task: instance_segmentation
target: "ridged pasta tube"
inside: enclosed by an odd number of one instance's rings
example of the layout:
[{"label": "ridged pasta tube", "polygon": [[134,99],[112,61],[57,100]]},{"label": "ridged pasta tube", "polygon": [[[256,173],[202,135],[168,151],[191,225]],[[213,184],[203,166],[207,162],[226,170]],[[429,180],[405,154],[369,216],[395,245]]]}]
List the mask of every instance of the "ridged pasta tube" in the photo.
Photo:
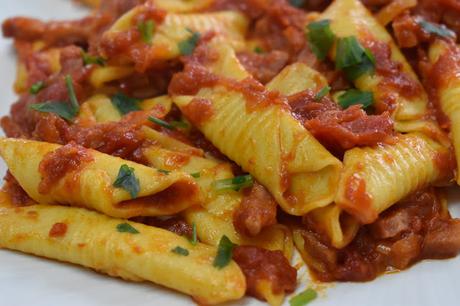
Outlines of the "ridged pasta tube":
[{"label": "ridged pasta tube", "polygon": [[339,184],[339,188],[335,202],[343,209],[365,224],[374,222],[380,213],[418,189],[423,188],[447,176],[442,169],[442,163],[450,154],[448,149],[421,133],[412,133],[399,136],[396,144],[385,144],[377,147],[355,148],[346,152],[344,158],[344,169]]},{"label": "ridged pasta tube", "polygon": [[[325,206],[332,202],[335,192],[341,165],[340,161],[330,154],[282,105],[273,104],[258,108],[252,111],[248,111],[246,98],[243,94],[220,85],[210,88],[202,88],[195,97],[210,101],[212,107],[213,115],[204,122],[199,128],[212,143],[222,152],[238,164],[246,171],[250,173],[263,185],[267,188],[285,211],[294,215],[302,215],[316,208]],[[209,44],[213,52],[219,55],[209,68],[213,73],[242,82],[248,75],[241,66],[232,49],[225,45],[217,43]],[[193,98],[189,96],[173,96],[173,102],[182,110],[189,108]]]},{"label": "ridged pasta tube", "polygon": [[[149,167],[89,149],[83,149],[93,160],[83,163],[79,170],[67,172],[46,192],[40,192],[39,187],[42,180],[42,175],[39,170],[40,164],[48,153],[56,152],[62,146],[48,143],[26,140],[8,138],[0,140],[0,154],[5,161],[11,173],[30,197],[39,203],[48,204],[60,204],[85,207],[99,211],[114,217],[128,218],[136,216],[147,216],[170,215],[176,213],[201,202],[199,188],[190,176],[184,173],[172,172],[167,175]],[[138,197],[133,199],[128,191],[113,186],[120,169],[125,164],[134,169],[134,173],[139,182],[139,188]]]},{"label": "ridged pasta tube", "polygon": [[[401,65],[401,72],[405,74],[409,80],[419,87],[420,92],[407,98],[394,90],[391,91],[391,95],[396,102],[393,118],[397,121],[415,120],[420,119],[426,114],[428,98],[421,85],[416,75],[386,30],[372,15],[359,0],[336,0],[320,15],[320,19],[327,19],[331,20],[331,30],[339,37],[356,36],[361,42],[370,38],[388,45],[391,50],[391,60]],[[372,91],[377,101],[384,98],[386,94],[382,92],[381,86],[386,81],[383,76],[376,74],[366,74],[356,79],[355,84],[359,90]],[[336,54],[332,54],[334,59]]]},{"label": "ridged pasta tube", "polygon": [[[437,40],[430,46],[429,53],[429,58],[430,62],[433,66],[432,73],[440,74],[442,75],[435,76],[441,80],[433,81],[432,85],[435,91],[437,102],[442,111],[450,120],[450,135],[455,151],[457,166],[460,165],[460,66],[459,62],[460,58],[460,48],[453,43],[449,43],[442,40]],[[460,184],[460,176],[457,169],[457,184]]]},{"label": "ridged pasta tube", "polygon": [[[185,238],[165,230],[119,219],[112,218],[80,208],[43,205],[34,205],[21,208],[0,208],[0,246],[10,249],[84,266],[109,275],[133,281],[149,281],[190,295],[201,303],[214,304],[241,298],[244,294],[246,288],[245,277],[236,263],[232,261],[224,268],[218,269],[212,265],[217,252],[216,248],[199,243],[193,246]],[[187,257],[171,251],[179,246],[188,252]]]}]

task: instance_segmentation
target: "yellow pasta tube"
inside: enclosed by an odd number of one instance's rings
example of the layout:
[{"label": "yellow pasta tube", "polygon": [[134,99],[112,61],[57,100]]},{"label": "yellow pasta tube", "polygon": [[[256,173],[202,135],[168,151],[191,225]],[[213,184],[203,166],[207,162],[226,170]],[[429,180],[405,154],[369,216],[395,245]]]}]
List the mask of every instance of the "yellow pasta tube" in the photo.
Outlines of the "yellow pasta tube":
[{"label": "yellow pasta tube", "polygon": [[[135,216],[147,216],[170,215],[176,213],[201,202],[199,188],[190,176],[184,173],[172,172],[166,175],[155,169],[93,150],[78,147],[79,152],[89,157],[87,161],[83,160],[79,168],[73,171],[65,171],[49,188],[41,189],[44,180],[43,175],[39,168],[44,159],[56,160],[61,158],[66,159],[65,153],[59,152],[62,146],[49,143],[15,139],[0,139],[0,154],[5,161],[11,173],[31,198],[40,203],[47,204],[62,204],[85,207],[99,211],[114,217],[129,218]],[[136,198],[132,198],[131,194],[123,188],[117,188],[113,186],[122,165],[126,165],[133,168],[135,177],[139,180],[139,191]],[[60,170],[55,168],[67,166],[58,163],[51,169],[45,169],[46,173]],[[71,156],[72,163],[76,162],[76,158]],[[52,157],[48,154],[57,154]]]},{"label": "yellow pasta tube", "polygon": [[[164,20],[155,30],[149,52],[149,58],[152,60],[167,60],[175,58],[181,54],[179,44],[192,36],[191,32],[197,32],[203,34],[210,32],[216,33],[219,38],[232,43],[234,47],[244,48],[244,39],[249,23],[246,17],[241,13],[234,11],[221,11],[223,12],[207,13],[177,14],[173,13],[167,14]],[[123,31],[130,29],[133,25],[133,19],[143,7],[137,6],[118,19],[104,35],[104,37],[109,38]]]},{"label": "yellow pasta tube", "polygon": [[[437,80],[433,80],[431,85],[434,89],[436,102],[441,110],[450,120],[450,135],[455,151],[457,165],[460,165],[460,82],[460,66],[458,62],[460,57],[460,49],[457,45],[440,40],[436,40],[430,47],[429,52],[429,59],[433,67],[431,72]],[[457,169],[457,184],[460,184],[460,176]]]},{"label": "yellow pasta tube", "polygon": [[[316,208],[325,206],[332,202],[341,165],[340,161],[333,157],[281,104],[270,104],[248,112],[247,106],[248,102],[243,93],[221,86],[216,86],[212,88],[201,88],[196,97],[210,102],[213,114],[198,127],[212,143],[222,152],[251,174],[263,185],[267,188],[285,211],[294,215],[302,215]],[[218,43],[214,43],[209,46],[218,57],[209,68],[213,73],[242,82],[248,75],[241,66],[232,50],[228,46]],[[193,97],[185,96],[175,96],[172,101],[182,110],[190,108]]]},{"label": "yellow pasta tube", "polygon": [[450,154],[448,149],[421,133],[412,133],[399,136],[396,143],[381,145],[375,148],[355,148],[346,152],[344,158],[344,169],[339,184],[339,188],[335,202],[343,209],[365,224],[371,223],[377,219],[378,214],[415,191],[434,183],[447,176],[443,164]]},{"label": "yellow pasta tube", "polygon": [[[22,208],[0,208],[0,246],[10,249],[84,266],[109,275],[133,281],[149,281],[190,295],[201,303],[214,304],[241,298],[245,291],[245,278],[237,264],[232,261],[224,268],[218,269],[212,265],[217,252],[216,248],[199,243],[193,246],[185,238],[165,230],[119,219],[112,218],[80,208],[43,205],[34,205]],[[189,252],[187,256],[172,252],[177,246]]]},{"label": "yellow pasta tube", "polygon": [[156,146],[152,146],[144,150],[144,156],[153,167],[172,171],[177,170],[194,175],[195,179],[201,190],[203,201],[202,205],[185,210],[183,214],[189,224],[195,223],[197,226],[197,233],[201,241],[211,245],[217,245],[224,234],[233,242],[240,245],[252,245],[271,250],[281,250],[288,259],[292,254],[292,243],[288,229],[282,225],[274,225],[267,228],[258,235],[254,237],[249,237],[242,235],[235,230],[233,223],[233,214],[243,199],[243,195],[241,191],[237,192],[232,190],[219,191],[214,188],[215,180],[233,178],[231,166],[227,163],[164,149]]},{"label": "yellow pasta tube", "polygon": [[163,9],[171,13],[188,13],[200,11],[205,9],[211,5],[215,1],[211,0],[154,0],[153,4],[154,3],[156,7]]},{"label": "yellow pasta tube", "polygon": [[386,103],[381,100],[393,100],[396,102],[394,111],[392,115],[396,121],[415,120],[420,119],[426,114],[427,108],[427,96],[422,87],[416,75],[386,30],[370,13],[359,0],[336,0],[321,14],[320,19],[327,19],[331,20],[331,30],[339,37],[355,36],[362,42],[368,40],[374,40],[379,43],[387,44],[391,50],[391,60],[401,66],[399,73],[404,73],[410,82],[419,87],[419,91],[415,94],[408,96],[403,95],[403,91],[389,90],[382,90],[386,82],[392,82],[383,76],[378,74],[365,74],[358,78],[355,82],[356,87],[361,90],[370,91],[374,92],[374,98],[379,102]]},{"label": "yellow pasta tube", "polygon": [[100,67],[98,66],[92,70],[89,79],[89,81],[94,88],[101,88],[105,84],[117,80],[122,79],[130,75],[134,72],[134,68],[130,66],[110,66]]},{"label": "yellow pasta tube", "polygon": [[272,90],[276,90],[284,95],[288,96],[307,90],[314,90],[318,91],[328,85],[327,81],[322,74],[303,63],[298,62],[287,66],[274,78],[266,85],[267,89]]}]

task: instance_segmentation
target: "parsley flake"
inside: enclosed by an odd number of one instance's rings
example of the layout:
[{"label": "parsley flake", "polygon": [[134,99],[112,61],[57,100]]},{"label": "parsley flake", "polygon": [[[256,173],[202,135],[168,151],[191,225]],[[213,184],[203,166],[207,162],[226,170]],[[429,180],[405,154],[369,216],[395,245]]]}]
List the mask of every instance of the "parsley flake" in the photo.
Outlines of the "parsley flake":
[{"label": "parsley flake", "polygon": [[128,165],[124,164],[120,167],[118,175],[114,183],[113,184],[114,187],[118,188],[122,188],[129,192],[131,196],[131,198],[136,198],[140,190],[139,181],[139,179],[135,176],[134,172],[134,168],[128,166]]},{"label": "parsley flake", "polygon": [[307,37],[310,48],[319,60],[324,60],[327,56],[334,43],[335,36],[330,27],[330,20],[323,20],[319,21],[310,23],[307,27],[308,30]]},{"label": "parsley flake", "polygon": [[182,256],[187,256],[189,255],[189,251],[186,249],[179,246],[176,246],[175,248],[170,251],[172,252]]},{"label": "parsley flake", "polygon": [[93,56],[87,53],[83,52],[82,51],[82,56],[84,65],[87,65],[96,64],[100,66],[105,66],[106,64],[106,59],[100,56]]},{"label": "parsley flake", "polygon": [[129,97],[122,93],[117,93],[111,97],[111,102],[114,107],[118,110],[121,115],[124,115],[130,112],[135,111],[141,110],[141,109],[138,104],[139,100],[135,98]]},{"label": "parsley flake", "polygon": [[373,73],[375,69],[375,58],[371,51],[363,47],[355,36],[350,36],[348,37],[340,38],[337,43],[336,58],[336,68],[344,71],[345,75],[349,80],[353,81],[360,77],[360,76],[369,72]]},{"label": "parsley flake", "polygon": [[155,28],[155,24],[153,20],[149,20],[141,22],[138,25],[138,31],[140,32],[142,40],[146,43],[146,44],[151,45],[153,40],[153,35]]},{"label": "parsley flake", "polygon": [[198,242],[197,235],[197,228],[195,222],[193,222],[192,225],[192,236],[189,240],[191,244],[195,246]]},{"label": "parsley flake", "polygon": [[222,191],[227,190],[231,190],[238,191],[245,188],[250,187],[254,184],[253,179],[251,175],[247,174],[247,175],[238,176],[233,178],[218,180],[214,182],[214,186],[216,190]]},{"label": "parsley flake", "polygon": [[195,32],[189,29],[187,29],[191,34],[192,35],[188,38],[178,43],[178,47],[181,55],[187,56],[192,54],[195,48],[198,43],[201,36],[199,32]]},{"label": "parsley flake", "polygon": [[324,86],[321,90],[317,92],[314,98],[317,101],[319,101],[324,97],[330,92],[331,88],[330,86]]},{"label": "parsley flake", "polygon": [[314,289],[309,288],[290,299],[289,302],[290,306],[303,306],[309,304],[309,303],[317,298],[317,293]]},{"label": "parsley flake", "polygon": [[372,105],[374,101],[373,94],[372,92],[365,91],[361,91],[357,89],[350,89],[338,97],[338,104],[344,109],[345,109],[353,105],[361,104],[364,108],[366,108]]},{"label": "parsley flake", "polygon": [[231,241],[227,236],[223,235],[219,243],[216,257],[215,258],[213,264],[213,266],[219,269],[223,268],[229,264],[232,258],[233,247],[237,246],[233,243]]},{"label": "parsley flake", "polygon": [[441,37],[448,38],[455,38],[455,33],[444,25],[442,24],[438,24],[426,21],[425,19],[421,18],[417,19],[417,23],[421,26],[424,31],[430,34],[434,34]]},{"label": "parsley flake", "polygon": [[45,83],[42,81],[38,81],[31,86],[29,90],[29,93],[35,95],[41,91],[41,90],[45,88]]},{"label": "parsley flake", "polygon": [[70,75],[65,75],[65,82],[67,89],[69,97],[70,103],[65,102],[61,101],[49,101],[42,103],[30,104],[29,108],[39,112],[50,113],[54,113],[63,118],[69,121],[73,119],[78,115],[80,107],[75,92],[72,79]]},{"label": "parsley flake", "polygon": [[137,234],[141,233],[138,230],[128,223],[119,223],[116,228],[118,232],[123,233]]}]

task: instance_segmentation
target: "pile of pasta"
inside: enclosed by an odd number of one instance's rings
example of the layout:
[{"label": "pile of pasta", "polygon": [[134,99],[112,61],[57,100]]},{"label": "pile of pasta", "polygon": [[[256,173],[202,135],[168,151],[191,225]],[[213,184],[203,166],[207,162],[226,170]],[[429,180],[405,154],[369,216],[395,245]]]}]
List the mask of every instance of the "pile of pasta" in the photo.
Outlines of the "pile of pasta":
[{"label": "pile of pasta", "polygon": [[[94,8],[88,16],[79,20],[46,22],[26,17],[12,17],[3,23],[3,36],[14,38],[18,58],[15,90],[20,96],[0,123],[7,137],[0,139],[0,154],[9,168],[0,197],[0,247],[76,264],[131,281],[149,281],[188,294],[201,304],[215,304],[242,298],[246,294],[279,306],[297,288],[297,269],[290,264],[295,247],[315,279],[322,281],[368,281],[387,271],[401,270],[424,258],[444,258],[456,256],[460,250],[460,221],[449,215],[444,187],[460,183],[456,170],[460,159],[460,54],[455,30],[425,16],[426,1],[376,1],[341,0],[329,1],[246,0],[104,0],[83,2]],[[301,305],[317,295],[310,289],[291,299],[291,305]],[[447,11],[439,2],[433,1],[439,13]]]}]

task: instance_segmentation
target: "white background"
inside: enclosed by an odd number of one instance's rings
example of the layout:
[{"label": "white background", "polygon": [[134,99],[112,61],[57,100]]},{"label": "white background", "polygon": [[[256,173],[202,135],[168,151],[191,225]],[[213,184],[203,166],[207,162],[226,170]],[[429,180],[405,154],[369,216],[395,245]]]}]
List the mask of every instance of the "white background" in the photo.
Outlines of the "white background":
[{"label": "white background", "polygon": [[[157,286],[143,283],[131,283],[101,275],[86,269],[5,250],[0,250],[0,306],[91,306],[95,305],[126,306],[159,305],[177,306],[194,304],[190,298]],[[404,272],[383,276],[372,282],[361,284],[343,283],[328,286],[327,290],[320,290],[320,298],[310,304],[316,306],[351,306],[370,305],[393,306],[411,306],[460,305],[460,257],[451,260],[433,261],[425,261]],[[85,10],[73,4],[71,0],[0,0],[0,22],[9,16],[20,15],[32,16],[46,19],[55,18],[63,19],[83,16]],[[0,115],[8,114],[9,106],[15,99],[12,89],[15,72],[15,60],[11,42],[0,37]],[[460,194],[451,195],[450,207],[454,215],[460,216]],[[264,305],[254,299],[248,298],[240,302],[227,305]],[[5,166],[0,163],[0,172],[4,174]],[[299,278],[305,282],[306,276],[301,273]]]}]

